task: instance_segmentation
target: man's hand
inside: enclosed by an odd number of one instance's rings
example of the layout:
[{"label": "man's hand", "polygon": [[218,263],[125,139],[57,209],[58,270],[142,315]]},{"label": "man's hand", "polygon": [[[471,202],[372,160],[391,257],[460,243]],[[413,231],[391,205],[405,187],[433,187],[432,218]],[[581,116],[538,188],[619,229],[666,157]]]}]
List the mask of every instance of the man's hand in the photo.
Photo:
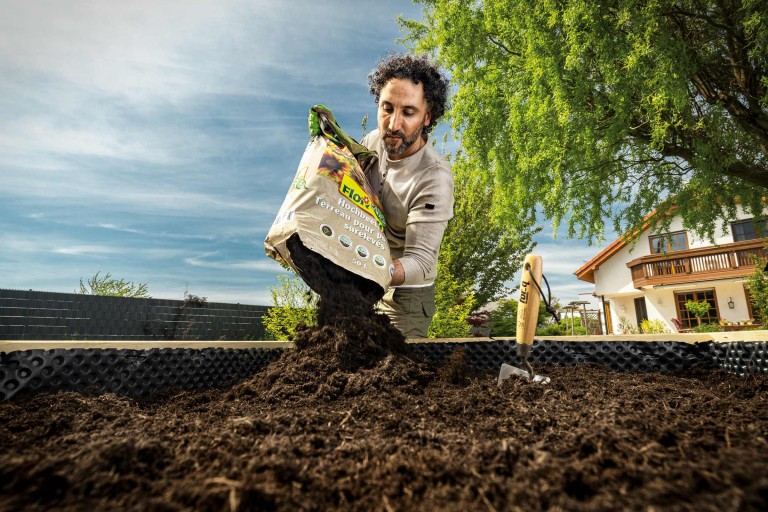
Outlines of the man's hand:
[{"label": "man's hand", "polygon": [[397,286],[403,283],[405,279],[405,274],[402,265],[399,260],[393,260],[394,271],[391,279],[390,286]]}]

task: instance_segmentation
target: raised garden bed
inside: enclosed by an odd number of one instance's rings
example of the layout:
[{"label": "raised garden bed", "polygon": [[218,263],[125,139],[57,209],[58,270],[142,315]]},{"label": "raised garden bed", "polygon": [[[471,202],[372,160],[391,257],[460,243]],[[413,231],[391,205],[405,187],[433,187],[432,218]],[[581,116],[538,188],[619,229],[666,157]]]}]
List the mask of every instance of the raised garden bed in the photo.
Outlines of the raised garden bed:
[{"label": "raised garden bed", "polygon": [[[416,345],[411,358],[385,357],[372,366],[345,371],[312,357],[282,361],[294,351],[268,352],[250,368],[243,361],[254,361],[253,348],[92,348],[0,352],[1,382],[24,368],[53,368],[31,388],[32,369],[0,408],[0,510],[191,510],[768,510],[768,373],[765,341],[752,341],[719,344],[696,335],[641,344],[625,340],[539,343],[534,347],[535,369],[551,378],[549,386],[512,378],[499,389],[495,378],[501,362],[515,363],[511,340]],[[50,389],[52,376],[61,376],[61,391]],[[183,375],[197,375],[206,389],[194,389],[196,380]],[[64,377],[65,366],[78,382]],[[45,360],[62,357],[58,367]],[[442,361],[437,367],[419,360]],[[143,369],[144,386],[136,378]]]}]

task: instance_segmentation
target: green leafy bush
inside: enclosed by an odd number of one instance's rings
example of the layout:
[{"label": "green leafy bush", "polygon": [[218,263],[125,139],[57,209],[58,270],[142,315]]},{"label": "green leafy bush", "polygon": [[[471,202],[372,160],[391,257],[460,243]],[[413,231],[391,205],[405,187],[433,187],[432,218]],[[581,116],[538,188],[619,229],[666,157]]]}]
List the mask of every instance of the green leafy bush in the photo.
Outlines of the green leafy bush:
[{"label": "green leafy bush", "polygon": [[764,322],[768,321],[768,272],[765,271],[768,261],[764,259],[756,259],[755,264],[755,272],[746,278],[746,286],[749,292],[753,312],[757,318]]},{"label": "green leafy bush", "polygon": [[298,277],[292,278],[286,275],[278,275],[278,286],[270,288],[273,305],[264,316],[262,320],[267,336],[275,340],[290,340],[294,337],[297,325],[301,323],[311,326],[316,324],[316,315],[318,296],[308,288],[304,282]]},{"label": "green leafy bush", "polygon": [[135,284],[132,282],[128,282],[123,279],[117,280],[108,272],[102,278],[99,271],[85,283],[80,278],[80,286],[79,293],[103,296],[111,296],[141,298],[151,298],[148,292],[147,284],[143,283]]},{"label": "green leafy bush", "polygon": [[536,330],[536,336],[560,336],[583,335],[587,334],[586,328],[581,325],[581,318],[577,317],[572,319],[570,316],[561,318],[560,323],[548,324],[543,326]]},{"label": "green leafy bush", "polygon": [[697,326],[693,328],[694,332],[701,333],[716,332],[720,332],[724,329],[719,324],[713,323],[709,324],[705,323]]},{"label": "green leafy bush", "polygon": [[436,289],[435,298],[435,312],[428,330],[428,338],[462,338],[468,336],[470,326],[467,320],[475,305],[475,295],[470,292],[471,286],[455,277],[451,272],[443,258],[438,261],[438,275],[435,285]]},{"label": "green leafy bush", "polygon": [[492,311],[489,320],[491,327],[491,337],[516,336],[516,330],[518,303],[514,298],[500,300],[496,309]]},{"label": "green leafy bush", "polygon": [[643,320],[640,327],[642,334],[658,334],[669,333],[671,332],[663,321],[659,320]]},{"label": "green leafy bush", "polygon": [[550,324],[537,329],[536,336],[562,336],[570,333],[570,329],[567,333],[564,330],[564,326],[561,322],[556,324]]},{"label": "green leafy bush", "polygon": [[641,334],[641,329],[633,323],[625,316],[620,316],[618,329],[620,330],[619,334]]}]

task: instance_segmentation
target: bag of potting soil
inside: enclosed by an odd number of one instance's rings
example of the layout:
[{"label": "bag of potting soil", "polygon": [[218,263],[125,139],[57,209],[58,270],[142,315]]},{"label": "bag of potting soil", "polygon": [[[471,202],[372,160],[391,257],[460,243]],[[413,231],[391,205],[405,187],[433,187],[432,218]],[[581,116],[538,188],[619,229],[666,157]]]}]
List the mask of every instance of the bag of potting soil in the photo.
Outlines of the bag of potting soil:
[{"label": "bag of potting soil", "polygon": [[349,272],[378,284],[382,292],[389,286],[393,269],[389,248],[384,232],[385,220],[379,200],[366,178],[364,170],[371,165],[377,165],[377,156],[343,132],[330,110],[320,104],[310,108],[309,125],[311,138],[300,161],[295,177],[265,241],[265,250],[268,255],[292,268],[313,288],[311,269],[302,267],[302,261],[296,261],[291,248],[296,246],[297,238],[305,248],[316,253]]}]

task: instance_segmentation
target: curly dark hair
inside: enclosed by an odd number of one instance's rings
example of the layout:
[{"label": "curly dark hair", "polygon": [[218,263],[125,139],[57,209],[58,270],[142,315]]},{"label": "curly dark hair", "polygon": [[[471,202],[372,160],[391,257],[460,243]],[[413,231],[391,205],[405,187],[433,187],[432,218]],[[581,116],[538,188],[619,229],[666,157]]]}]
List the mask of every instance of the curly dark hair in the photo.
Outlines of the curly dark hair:
[{"label": "curly dark hair", "polygon": [[422,83],[426,101],[431,116],[430,123],[423,128],[424,133],[429,133],[444,114],[447,108],[447,102],[449,82],[434,63],[426,56],[417,56],[397,54],[392,54],[381,60],[376,68],[368,76],[370,92],[375,98],[375,103],[379,103],[381,90],[390,80],[394,78],[411,80],[414,84]]}]

